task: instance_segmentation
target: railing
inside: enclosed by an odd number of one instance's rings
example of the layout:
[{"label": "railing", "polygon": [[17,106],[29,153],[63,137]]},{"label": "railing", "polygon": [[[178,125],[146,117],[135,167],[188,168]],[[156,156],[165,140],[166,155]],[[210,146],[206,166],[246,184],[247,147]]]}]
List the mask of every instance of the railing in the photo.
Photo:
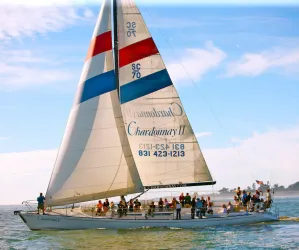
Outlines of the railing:
[{"label": "railing", "polygon": [[[27,201],[23,201],[22,204],[24,204],[29,212],[32,212],[37,211],[37,201],[33,200],[29,200]],[[31,206],[35,205],[36,209],[32,209],[34,208]]]}]

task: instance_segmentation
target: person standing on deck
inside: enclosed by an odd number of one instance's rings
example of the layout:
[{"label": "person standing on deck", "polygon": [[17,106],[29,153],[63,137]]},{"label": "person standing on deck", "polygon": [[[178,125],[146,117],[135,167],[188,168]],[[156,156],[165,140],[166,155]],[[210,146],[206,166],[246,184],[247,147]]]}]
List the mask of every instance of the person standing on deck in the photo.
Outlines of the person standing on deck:
[{"label": "person standing on deck", "polygon": [[269,208],[272,201],[271,192],[270,194],[270,189],[267,189],[266,198],[266,203],[265,201],[266,208]]},{"label": "person standing on deck", "polygon": [[181,204],[178,200],[176,203],[176,219],[181,219]]},{"label": "person standing on deck", "polygon": [[43,215],[45,215],[44,211],[45,209],[44,204],[45,198],[41,192],[40,195],[37,199],[38,205],[37,210],[38,208],[37,214],[39,214],[39,213],[40,208],[43,212]]},{"label": "person standing on deck", "polygon": [[180,197],[179,195],[179,200],[182,205],[183,208],[184,206],[184,200],[185,198],[184,193],[181,193]]},{"label": "person standing on deck", "polygon": [[195,217],[196,202],[196,198],[194,196],[191,202],[191,219],[194,219]]},{"label": "person standing on deck", "polygon": [[197,199],[195,207],[196,205],[196,216],[200,218],[201,220],[202,218],[202,211],[203,205],[202,201],[198,198]]},{"label": "person standing on deck", "polygon": [[241,191],[239,186],[236,191],[235,191],[239,201],[241,201]]}]

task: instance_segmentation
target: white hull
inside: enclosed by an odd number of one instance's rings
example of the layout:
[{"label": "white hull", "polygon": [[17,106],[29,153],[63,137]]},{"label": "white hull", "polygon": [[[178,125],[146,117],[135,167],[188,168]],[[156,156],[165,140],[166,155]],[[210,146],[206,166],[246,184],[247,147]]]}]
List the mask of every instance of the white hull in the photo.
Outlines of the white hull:
[{"label": "white hull", "polygon": [[278,217],[274,214],[266,212],[262,213],[258,212],[246,214],[231,214],[228,216],[214,216],[209,218],[199,219],[198,218],[192,219],[180,219],[182,220],[153,218],[145,219],[123,218],[91,217],[63,216],[65,215],[40,215],[32,213],[24,213],[18,214],[31,230],[71,230],[94,229],[100,228],[103,229],[126,229],[150,227],[182,228],[188,229],[189,228],[201,228],[215,226],[251,224],[265,222],[277,221]]}]

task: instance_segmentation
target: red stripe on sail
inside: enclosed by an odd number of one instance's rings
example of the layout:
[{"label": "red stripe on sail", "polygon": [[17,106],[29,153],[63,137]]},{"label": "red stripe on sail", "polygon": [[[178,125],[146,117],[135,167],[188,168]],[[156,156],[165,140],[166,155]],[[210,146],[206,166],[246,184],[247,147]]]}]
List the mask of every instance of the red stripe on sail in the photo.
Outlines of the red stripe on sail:
[{"label": "red stripe on sail", "polygon": [[88,52],[86,57],[86,61],[95,56],[99,54],[107,51],[112,50],[112,42],[111,31],[109,31],[99,35],[91,40]]},{"label": "red stripe on sail", "polygon": [[159,53],[159,52],[152,38],[151,37],[147,39],[128,46],[121,49],[120,48],[119,55],[119,67],[122,67],[131,63],[150,56]]}]

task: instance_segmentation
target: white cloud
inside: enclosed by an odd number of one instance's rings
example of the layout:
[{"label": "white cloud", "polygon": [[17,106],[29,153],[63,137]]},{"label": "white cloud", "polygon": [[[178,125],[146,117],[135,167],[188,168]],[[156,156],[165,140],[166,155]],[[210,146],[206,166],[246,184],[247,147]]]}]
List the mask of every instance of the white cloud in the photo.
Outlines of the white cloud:
[{"label": "white cloud", "polygon": [[[6,40],[14,38],[27,37],[33,37],[37,34],[45,34],[48,32],[56,32],[75,24],[79,21],[84,21],[89,20],[94,17],[92,11],[84,7],[84,9],[68,5],[64,6],[56,6],[52,4],[48,6],[31,6],[29,2],[22,1],[24,4],[13,5],[9,4],[5,5],[0,3],[0,40]],[[50,1],[38,1],[41,2],[52,2]]]},{"label": "white cloud", "polygon": [[[11,90],[23,88],[31,86],[45,85],[51,83],[55,83],[70,80],[74,78],[74,73],[57,67],[57,60],[45,57],[41,57],[35,54],[31,51],[25,50],[17,50],[1,49],[0,47],[0,82],[1,90]],[[55,63],[53,66],[53,61]]]},{"label": "white cloud", "polygon": [[167,67],[171,77],[176,84],[183,85],[190,85],[192,81],[197,81],[201,79],[204,74],[211,70],[215,68],[226,58],[226,54],[219,48],[215,47],[213,43],[209,41],[210,42],[206,42],[204,48],[188,49],[185,51],[184,56],[176,61],[178,62],[168,64]]},{"label": "white cloud", "polygon": [[198,138],[206,136],[210,136],[213,134],[210,132],[203,132],[199,133],[195,133],[195,136]]},{"label": "white cloud", "polygon": [[226,186],[232,188],[240,185],[245,188],[256,180],[271,181],[272,183],[277,182],[286,186],[299,180],[299,126],[292,129],[282,130],[272,130],[263,134],[254,133],[252,137],[243,140],[239,139],[238,140],[234,139],[234,142],[238,143],[235,147],[229,148],[210,149],[202,150],[210,169],[217,182],[217,186],[220,187]]},{"label": "white cloud", "polygon": [[242,75],[243,76],[248,76],[255,77],[264,73],[268,70],[274,69],[278,72],[285,71],[290,72],[298,70],[299,66],[299,48],[288,49],[278,48],[273,48],[273,49],[259,53],[247,53],[242,56],[241,59],[230,63],[228,66],[226,76],[230,77]]},{"label": "white cloud", "polygon": [[10,138],[8,137],[1,137],[0,135],[0,141],[8,140]]},{"label": "white cloud", "polygon": [[23,201],[33,199],[38,196],[39,192],[45,192],[49,181],[56,155],[57,150],[46,150],[44,151],[38,151],[15,153],[4,153],[0,154],[0,198],[1,196],[0,204],[19,204]]},{"label": "white cloud", "polygon": [[[299,180],[299,127],[285,130],[273,130],[263,134],[254,133],[252,137],[243,140],[239,140],[239,144],[234,148],[204,149],[203,153],[214,178],[216,179],[217,183],[214,189],[216,191],[224,186],[234,188],[232,187],[240,186],[245,188],[250,185],[257,179],[263,180],[265,182],[269,180],[273,183],[279,183],[286,186]],[[4,153],[0,154],[0,204],[15,204],[27,199],[35,199],[39,192],[45,192],[48,184],[56,156],[58,150],[47,150],[43,151],[37,151],[17,153]]]}]

